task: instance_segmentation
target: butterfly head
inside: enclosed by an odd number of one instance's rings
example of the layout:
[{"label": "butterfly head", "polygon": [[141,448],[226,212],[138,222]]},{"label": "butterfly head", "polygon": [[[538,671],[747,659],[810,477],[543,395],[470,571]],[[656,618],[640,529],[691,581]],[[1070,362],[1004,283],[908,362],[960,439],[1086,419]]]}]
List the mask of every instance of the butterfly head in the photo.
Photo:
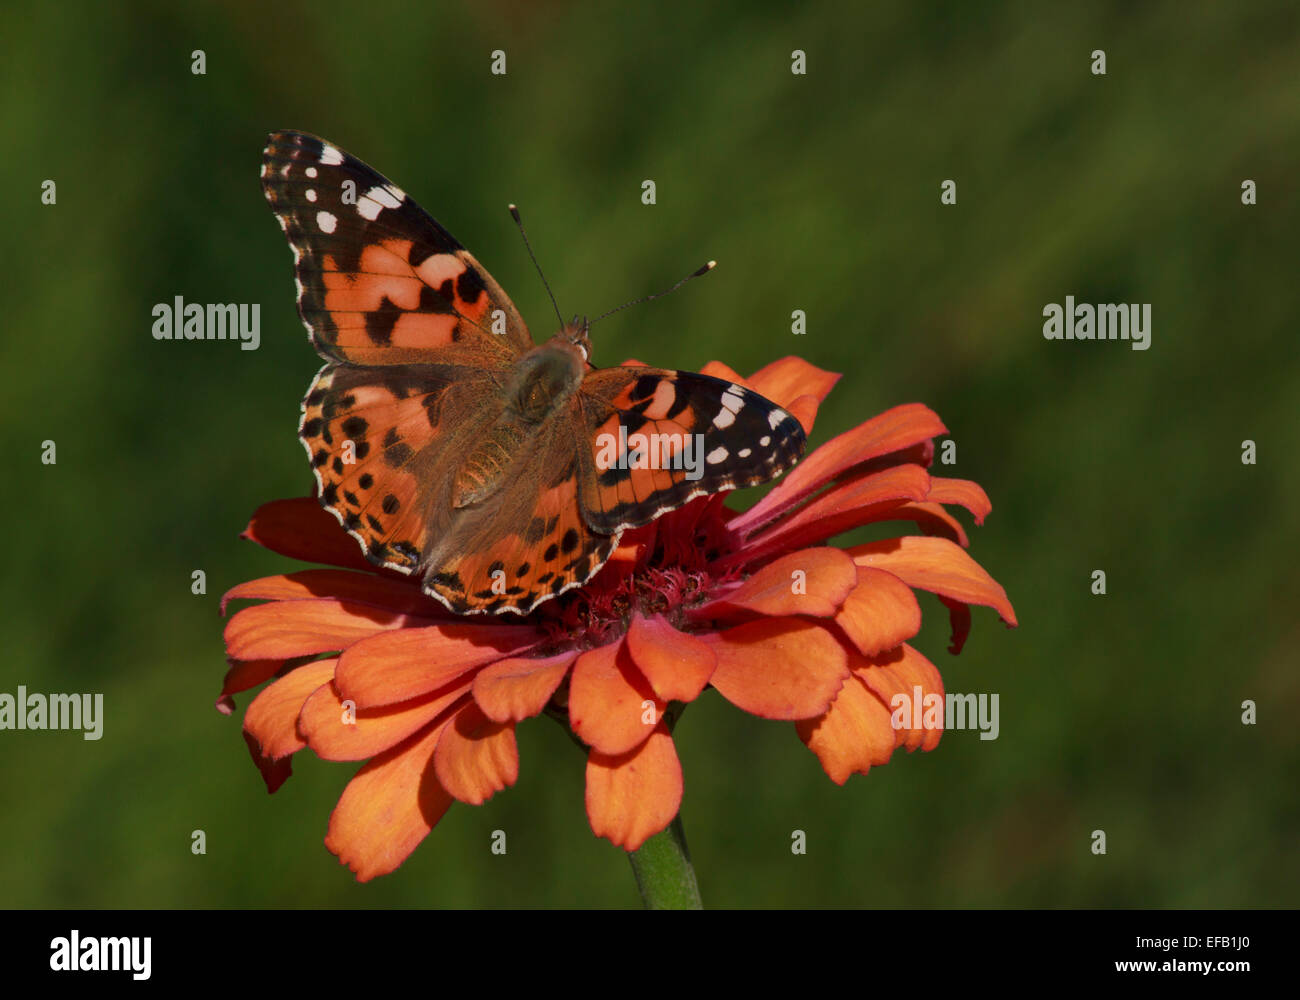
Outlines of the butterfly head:
[{"label": "butterfly head", "polygon": [[575,316],[571,322],[565,324],[556,336],[560,339],[575,346],[581,353],[584,361],[589,361],[591,353],[591,343],[589,337],[590,324],[586,317]]}]

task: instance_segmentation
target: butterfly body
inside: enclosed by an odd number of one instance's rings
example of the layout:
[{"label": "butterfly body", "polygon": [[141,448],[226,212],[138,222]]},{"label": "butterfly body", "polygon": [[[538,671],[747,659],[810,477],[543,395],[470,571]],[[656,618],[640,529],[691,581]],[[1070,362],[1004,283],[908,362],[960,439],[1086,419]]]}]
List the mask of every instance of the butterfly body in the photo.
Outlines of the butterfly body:
[{"label": "butterfly body", "polygon": [[299,310],[314,346],[326,361],[303,401],[300,434],[316,477],[319,500],[354,537],[371,563],[420,577],[424,590],[456,613],[527,611],[591,578],[607,560],[623,533],[699,496],[770,479],[798,461],[806,441],[797,420],[750,389],[708,376],[640,366],[593,368],[587,322],[576,319],[537,345],[504,291],[463,247],[398,188],[360,161],[316,137],[296,132],[273,132],[263,157],[263,189],[294,251]]}]

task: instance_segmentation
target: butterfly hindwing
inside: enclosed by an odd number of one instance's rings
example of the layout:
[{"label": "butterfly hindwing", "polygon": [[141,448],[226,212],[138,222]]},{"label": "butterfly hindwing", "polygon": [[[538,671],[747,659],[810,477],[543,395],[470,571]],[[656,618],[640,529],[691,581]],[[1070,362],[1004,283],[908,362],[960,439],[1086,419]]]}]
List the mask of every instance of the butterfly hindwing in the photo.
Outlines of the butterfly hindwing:
[{"label": "butterfly hindwing", "polygon": [[474,401],[484,388],[476,372],[451,366],[396,366],[369,369],[330,363],[321,370],[303,402],[300,435],[316,477],[319,500],[357,541],[370,562],[409,574],[416,572],[430,543],[429,535],[435,523],[430,507],[433,497],[445,494],[449,468],[454,468],[456,445],[476,432]]},{"label": "butterfly hindwing", "polygon": [[599,533],[643,525],[698,496],[765,482],[794,465],[801,456],[807,440],[799,420],[761,395],[743,386],[702,374],[633,366],[594,370],[583,381],[578,404],[586,424],[583,480],[580,493],[585,521]]},{"label": "butterfly hindwing", "polygon": [[515,355],[534,346],[526,327],[508,296],[467,250],[403,191],[361,161],[318,138],[298,131],[272,132],[263,156],[261,185],[294,251],[300,314],[320,355],[328,359],[362,365],[418,363],[464,356],[506,364]]}]

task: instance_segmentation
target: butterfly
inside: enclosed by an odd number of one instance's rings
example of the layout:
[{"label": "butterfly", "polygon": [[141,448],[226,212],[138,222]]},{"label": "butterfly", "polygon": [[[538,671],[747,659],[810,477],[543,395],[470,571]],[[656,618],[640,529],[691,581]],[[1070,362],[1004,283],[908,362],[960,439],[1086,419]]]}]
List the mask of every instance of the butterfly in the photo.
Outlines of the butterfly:
[{"label": "butterfly", "polygon": [[263,191],[294,252],[298,310],[314,347],[326,361],[304,397],[299,434],[316,477],[318,500],[358,542],[368,562],[420,578],[422,589],[455,613],[527,612],[588,580],[605,564],[626,529],[642,526],[696,497],[769,480],[799,461],[807,439],[798,420],[759,394],[721,378],[644,366],[593,367],[588,321],[576,319],[536,345],[516,308],[497,282],[455,238],[399,188],[364,163],[318,137],[292,130],[271,133],[260,168]]}]

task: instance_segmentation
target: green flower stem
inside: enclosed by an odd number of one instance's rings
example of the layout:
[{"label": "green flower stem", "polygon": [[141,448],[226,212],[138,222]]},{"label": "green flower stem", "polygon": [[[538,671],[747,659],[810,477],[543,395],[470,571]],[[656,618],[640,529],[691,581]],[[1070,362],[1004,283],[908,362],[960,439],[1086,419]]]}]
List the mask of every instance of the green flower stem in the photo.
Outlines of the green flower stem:
[{"label": "green flower stem", "polygon": [[668,828],[646,840],[638,850],[627,853],[646,909],[703,909],[695,873],[691,862],[679,812]]}]

